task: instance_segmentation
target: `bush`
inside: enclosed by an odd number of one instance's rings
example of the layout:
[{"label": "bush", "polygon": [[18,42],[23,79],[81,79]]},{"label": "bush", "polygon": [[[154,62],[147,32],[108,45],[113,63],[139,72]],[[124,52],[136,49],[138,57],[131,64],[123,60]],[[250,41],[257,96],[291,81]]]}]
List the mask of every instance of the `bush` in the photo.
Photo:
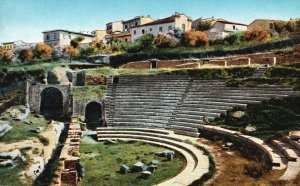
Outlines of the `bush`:
[{"label": "bush", "polygon": [[267,40],[270,36],[270,34],[266,31],[246,31],[245,34],[245,39],[250,42],[255,42],[253,43],[257,42],[259,43],[267,41]]},{"label": "bush", "polygon": [[164,35],[159,34],[159,35],[156,36],[154,40],[154,45],[158,48],[171,48],[176,46],[177,44],[178,43],[174,40],[169,38]]},{"label": "bush", "polygon": [[71,40],[70,45],[74,48],[78,48],[80,44],[85,38],[82,36],[78,36],[80,37],[77,37]]},{"label": "bush", "polygon": [[286,24],[286,30],[290,32],[294,32],[296,29],[296,25],[295,21],[291,20],[289,20]]},{"label": "bush", "polygon": [[286,22],[282,20],[278,20],[274,22],[274,29],[279,33],[281,33],[285,31],[286,29]]},{"label": "bush", "polygon": [[18,58],[19,60],[20,58],[21,62],[29,61],[32,60],[33,56],[33,53],[31,49],[29,48],[25,48],[27,49],[22,49],[19,51]]},{"label": "bush", "polygon": [[51,58],[53,50],[52,49],[50,46],[44,43],[38,43],[34,49],[33,52],[35,58],[42,59],[42,58],[49,59]]},{"label": "bush", "polygon": [[153,34],[147,34],[145,35],[144,35],[137,40],[136,43],[137,41],[140,45],[140,49],[142,50],[146,49],[150,49],[153,48],[154,36]]},{"label": "bush", "polygon": [[85,58],[92,55],[93,53],[94,55],[94,48],[90,46],[82,48],[79,50],[80,57],[81,56],[83,58]]},{"label": "bush", "polygon": [[200,31],[196,31],[192,30],[190,31],[188,31],[184,33],[184,36],[188,44],[193,47],[197,47],[206,46],[208,43],[208,37],[206,33]]},{"label": "bush", "polygon": [[199,21],[199,22],[196,29],[198,31],[203,31],[201,32],[209,30],[213,27],[212,26],[210,21]]}]

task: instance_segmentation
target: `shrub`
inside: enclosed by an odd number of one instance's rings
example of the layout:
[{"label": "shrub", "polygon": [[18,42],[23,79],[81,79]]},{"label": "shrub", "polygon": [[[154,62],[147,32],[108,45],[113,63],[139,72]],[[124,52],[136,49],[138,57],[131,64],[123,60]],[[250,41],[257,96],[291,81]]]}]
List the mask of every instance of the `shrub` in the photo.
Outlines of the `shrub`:
[{"label": "shrub", "polygon": [[154,40],[154,45],[158,48],[171,48],[176,46],[177,44],[178,43],[174,40],[169,38],[164,35],[159,34],[159,35],[156,36]]},{"label": "shrub", "polygon": [[34,49],[33,51],[34,57],[40,59],[44,58],[47,59],[51,58],[53,50],[52,49],[50,46],[44,43],[38,43]]},{"label": "shrub", "polygon": [[270,36],[270,34],[266,31],[246,31],[245,34],[245,39],[250,42],[263,42],[267,41],[267,40]]},{"label": "shrub", "polygon": [[196,29],[198,31],[203,31],[201,32],[209,30],[213,27],[212,26],[210,21],[199,21],[199,22]]},{"label": "shrub", "polygon": [[77,37],[71,40],[70,44],[74,49],[75,47],[75,49],[79,47],[80,44],[85,38],[81,36],[80,36],[78,37]]},{"label": "shrub", "polygon": [[7,64],[12,62],[12,58],[11,53],[3,49],[5,48],[1,47],[0,48],[0,64]]},{"label": "shrub", "polygon": [[279,33],[281,33],[285,31],[286,27],[286,22],[282,20],[278,20],[274,22],[274,29]]},{"label": "shrub", "polygon": [[94,52],[94,48],[90,46],[82,48],[79,50],[80,57],[81,56],[82,57],[86,57],[91,56]]},{"label": "shrub", "polygon": [[32,60],[33,56],[33,53],[31,49],[29,48],[24,48],[26,49],[22,49],[19,51],[18,58],[19,60],[20,58],[21,62],[29,61]]},{"label": "shrub", "polygon": [[186,40],[190,46],[194,47],[198,47],[205,46],[208,44],[208,37],[206,33],[200,31],[196,31],[192,30],[190,31],[186,31],[184,37],[185,35]]},{"label": "shrub", "polygon": [[141,50],[148,49],[149,49],[153,48],[154,36],[153,34],[147,34],[142,36],[135,42],[138,42],[140,45]]},{"label": "shrub", "polygon": [[289,20],[286,24],[286,30],[290,32],[294,32],[296,29],[296,25],[295,21],[291,20]]},{"label": "shrub", "polygon": [[69,45],[64,49],[64,53],[68,54],[70,56],[74,56],[78,55],[79,52],[78,49],[77,49],[70,45]]}]

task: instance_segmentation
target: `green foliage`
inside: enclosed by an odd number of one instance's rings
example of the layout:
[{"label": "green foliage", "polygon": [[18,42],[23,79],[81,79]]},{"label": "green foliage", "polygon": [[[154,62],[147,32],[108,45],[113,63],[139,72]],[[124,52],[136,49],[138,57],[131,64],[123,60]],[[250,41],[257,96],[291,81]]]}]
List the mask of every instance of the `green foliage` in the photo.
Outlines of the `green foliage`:
[{"label": "green foliage", "polygon": [[294,20],[289,20],[286,24],[286,30],[290,32],[294,32],[296,29],[296,24]]},{"label": "green foliage", "polygon": [[212,27],[211,22],[209,21],[199,21],[198,25],[197,26],[196,30],[201,31],[206,31],[211,29]]},{"label": "green foliage", "polygon": [[285,31],[286,27],[286,22],[282,20],[278,20],[274,22],[274,29],[279,33],[281,33]]},{"label": "green foliage", "polygon": [[75,47],[75,49],[79,47],[80,43],[85,39],[83,36],[79,36],[71,40],[70,44],[74,49]]},{"label": "green foliage", "polygon": [[18,174],[23,171],[24,171],[26,167],[28,164],[28,162],[24,162],[20,161],[17,166],[13,167],[0,167],[0,181],[1,185],[10,186],[28,186],[32,184],[28,184],[21,182],[20,178]]},{"label": "green foliage", "polygon": [[228,115],[223,116],[222,120],[218,121],[218,125],[220,125],[225,128],[228,128],[233,130],[244,131],[244,128],[250,124],[256,128],[257,130],[248,134],[264,139],[268,139],[276,137],[280,137],[284,134],[286,134],[290,131],[295,130],[300,130],[300,95],[294,95],[296,96],[291,96],[281,99],[273,99],[266,101],[264,101],[260,104],[248,104],[243,117],[239,119],[233,118]]},{"label": "green foliage", "polygon": [[81,48],[80,47],[79,54],[82,58],[83,57],[87,57],[93,55],[95,50],[94,49],[93,47],[89,46]]},{"label": "green foliage", "polygon": [[140,46],[141,50],[148,49],[150,49],[154,47],[153,43],[154,41],[154,35],[152,34],[146,34],[139,38],[137,42],[141,43],[140,44]]},{"label": "green foliage", "polygon": [[19,121],[14,121],[9,124],[13,127],[6,135],[5,135],[0,138],[0,141],[9,142],[15,142],[25,140],[30,138],[31,137],[36,137],[40,139],[42,138],[36,133],[31,131],[38,127],[44,127],[46,130],[48,127],[47,121],[43,118],[38,118],[30,116],[27,120],[32,124],[26,124],[25,122]]},{"label": "green foliage", "polygon": [[98,85],[100,86],[80,86],[74,87],[73,96],[74,100],[92,99],[103,99],[105,97],[106,93],[106,86]]},{"label": "green foliage", "polygon": [[177,46],[177,42],[176,41],[165,36],[166,35],[160,35],[160,34],[156,36],[154,40],[154,45],[158,48],[172,48]]},{"label": "green foliage", "polygon": [[[115,144],[111,145],[105,145],[102,143],[90,143],[83,141],[80,146],[81,157],[80,158],[85,170],[85,175],[79,184],[80,185],[99,185],[100,182],[103,185],[118,186],[121,182],[123,186],[140,185],[146,186],[155,185],[163,181],[173,177],[180,173],[185,166],[186,162],[183,156],[177,152],[175,152],[175,158],[171,161],[165,161],[165,158],[155,156],[155,152],[159,152],[165,150],[165,148],[141,142],[133,142],[135,141],[123,142],[119,141]],[[149,179],[140,179],[141,172],[134,173],[122,174],[119,172],[120,166],[124,164],[130,167],[138,161],[142,161],[148,163],[154,159],[158,159],[159,163],[155,172]],[[99,169],[99,167],[105,167],[105,169]],[[95,155],[92,159],[90,154]]]}]

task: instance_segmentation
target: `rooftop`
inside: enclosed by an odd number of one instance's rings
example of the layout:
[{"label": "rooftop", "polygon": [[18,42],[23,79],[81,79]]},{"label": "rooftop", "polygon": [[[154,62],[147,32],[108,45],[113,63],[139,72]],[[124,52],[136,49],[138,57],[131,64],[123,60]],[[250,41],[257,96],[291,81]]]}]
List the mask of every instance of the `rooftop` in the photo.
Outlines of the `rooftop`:
[{"label": "rooftop", "polygon": [[66,32],[70,34],[75,34],[91,37],[93,37],[93,35],[79,32],[72,31],[61,29],[54,29],[56,30],[51,30],[42,32],[42,33],[53,32],[59,31]]},{"label": "rooftop", "polygon": [[216,20],[216,24],[218,22],[225,24],[231,24],[244,26],[248,26],[248,25],[240,23],[233,22],[227,21],[218,20],[217,22]]}]

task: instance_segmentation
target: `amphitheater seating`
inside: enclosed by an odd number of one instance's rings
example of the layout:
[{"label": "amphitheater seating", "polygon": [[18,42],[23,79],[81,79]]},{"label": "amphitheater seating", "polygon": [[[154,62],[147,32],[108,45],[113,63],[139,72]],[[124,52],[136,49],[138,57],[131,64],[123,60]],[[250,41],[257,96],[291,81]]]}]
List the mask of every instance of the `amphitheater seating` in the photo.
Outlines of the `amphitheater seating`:
[{"label": "amphitheater seating", "polygon": [[250,103],[259,103],[263,100],[269,99],[273,97],[285,97],[295,92],[290,88],[266,85],[263,86],[238,88],[232,87],[227,87],[225,80],[204,80],[190,79],[182,77],[166,76],[140,76],[136,77],[130,76],[119,76],[119,83],[113,83],[112,77],[108,81],[108,93],[105,100],[106,104],[106,113],[108,126],[123,127],[141,127],[164,128],[172,130],[176,133],[189,136],[196,137],[200,136],[198,130],[201,125],[208,123],[222,114],[226,114],[226,111],[235,107],[244,107]]},{"label": "amphitheater seating", "polygon": [[118,139],[121,140],[140,141],[149,143],[165,147],[171,149],[175,150],[183,155],[186,159],[187,165],[182,172],[174,177],[159,184],[161,186],[166,186],[173,185],[177,186],[184,185],[190,185],[194,181],[198,179],[203,175],[209,171],[209,161],[208,156],[204,155],[202,151],[191,144],[184,142],[189,139],[190,143],[197,144],[194,138],[178,135],[174,134],[174,132],[166,130],[152,129],[145,128],[111,127],[106,128],[97,128],[97,137],[98,141],[114,140]]}]

